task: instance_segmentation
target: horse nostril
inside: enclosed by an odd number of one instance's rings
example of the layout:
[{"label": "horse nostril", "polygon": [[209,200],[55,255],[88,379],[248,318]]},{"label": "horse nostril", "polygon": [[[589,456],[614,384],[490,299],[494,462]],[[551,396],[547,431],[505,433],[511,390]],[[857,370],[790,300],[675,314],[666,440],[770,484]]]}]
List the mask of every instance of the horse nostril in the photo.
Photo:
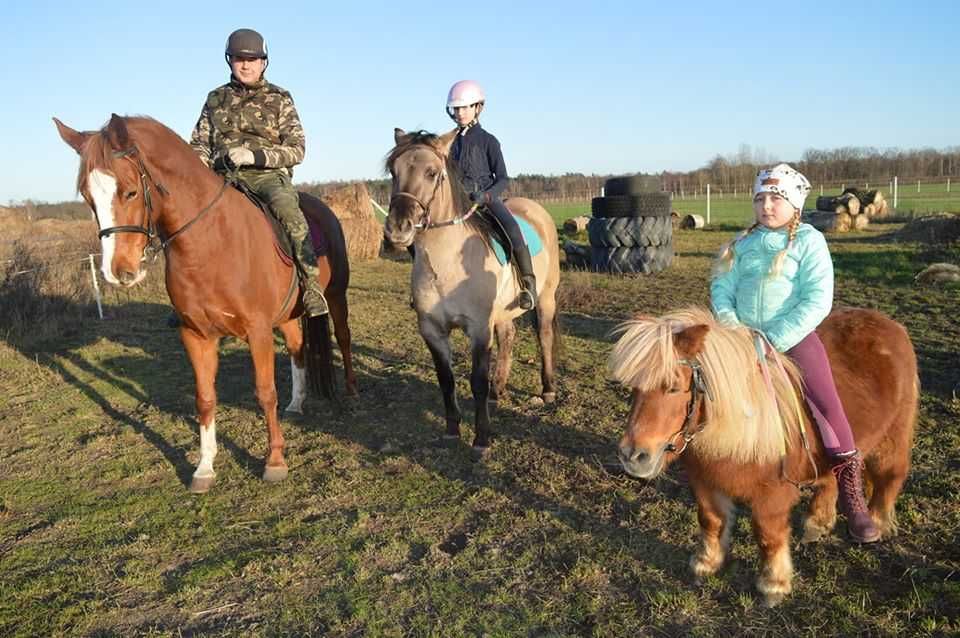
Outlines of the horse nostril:
[{"label": "horse nostril", "polygon": [[635,462],[642,461],[646,458],[647,454],[644,450],[634,448],[632,445],[624,444],[619,447],[620,458],[624,461],[629,462]]},{"label": "horse nostril", "polygon": [[121,283],[126,284],[130,283],[134,281],[136,276],[135,274],[129,271],[123,270],[118,273],[118,278]]}]

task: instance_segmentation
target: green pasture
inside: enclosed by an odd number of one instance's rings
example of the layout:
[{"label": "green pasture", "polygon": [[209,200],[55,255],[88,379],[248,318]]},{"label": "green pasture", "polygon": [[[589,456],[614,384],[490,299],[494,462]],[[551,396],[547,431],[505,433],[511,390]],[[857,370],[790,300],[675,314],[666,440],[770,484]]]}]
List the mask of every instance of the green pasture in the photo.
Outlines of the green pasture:
[{"label": "green pasture", "polygon": [[[253,392],[250,359],[245,344],[228,338],[220,345],[217,482],[210,494],[194,497],[186,489],[199,454],[192,374],[176,332],[164,324],[169,310],[159,263],[142,286],[130,291],[105,289],[106,320],[97,319],[91,297],[38,280],[35,300],[27,296],[29,280],[0,280],[0,636],[285,636],[378,637],[945,636],[960,633],[960,404],[951,393],[960,379],[956,288],[916,287],[913,275],[931,262],[960,261],[960,248],[891,242],[891,224],[829,239],[837,270],[836,303],[881,309],[907,326],[919,358],[922,393],[912,469],[898,504],[900,535],[869,547],[848,542],[842,520],[832,536],[815,545],[798,545],[801,510],[793,512],[794,593],[779,607],[767,610],[753,587],[759,561],[746,510],[740,510],[728,564],[716,575],[696,583],[686,565],[697,544],[697,518],[683,469],[675,465],[654,483],[630,479],[617,470],[614,453],[627,411],[627,392],[605,378],[612,328],[638,311],[655,314],[707,300],[707,280],[713,255],[731,230],[677,231],[675,264],[656,276],[630,278],[564,270],[559,295],[565,349],[555,406],[537,404],[539,360],[530,328],[520,326],[509,393],[493,417],[496,437],[488,457],[473,455],[468,351],[463,337],[454,338],[458,390],[465,415],[463,441],[445,444],[443,407],[432,364],[408,305],[410,264],[404,257],[354,263],[350,298],[355,360],[361,391],[358,401],[308,399],[306,417],[282,417],[290,477],[276,486],[260,482],[267,437]],[[281,407],[290,397],[289,362],[277,344],[277,375]]]}]

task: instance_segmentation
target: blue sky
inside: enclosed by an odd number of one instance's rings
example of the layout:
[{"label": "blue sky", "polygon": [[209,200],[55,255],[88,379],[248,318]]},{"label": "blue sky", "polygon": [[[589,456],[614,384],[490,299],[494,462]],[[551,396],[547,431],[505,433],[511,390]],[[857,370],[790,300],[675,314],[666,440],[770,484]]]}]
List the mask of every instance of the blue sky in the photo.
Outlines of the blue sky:
[{"label": "blue sky", "polygon": [[799,159],[804,149],[856,145],[941,148],[960,144],[959,2],[788,3],[650,2],[365,2],[172,2],[10,2],[4,7],[0,31],[5,53],[0,73],[5,96],[1,104],[0,205],[28,199],[52,202],[75,199],[76,155],[58,137],[51,116],[81,130],[100,128],[112,113],[150,115],[189,138],[207,92],[229,77],[222,55],[226,36],[237,27],[255,28],[266,36],[272,60],[266,77],[292,92],[307,133],[307,155],[296,175],[297,182],[381,177],[382,159],[391,146],[393,128],[443,130],[452,127],[443,110],[447,88],[457,79],[474,78],[485,87],[489,103],[481,121],[500,139],[510,173],[615,173],[692,169],[747,144],[781,160]]}]

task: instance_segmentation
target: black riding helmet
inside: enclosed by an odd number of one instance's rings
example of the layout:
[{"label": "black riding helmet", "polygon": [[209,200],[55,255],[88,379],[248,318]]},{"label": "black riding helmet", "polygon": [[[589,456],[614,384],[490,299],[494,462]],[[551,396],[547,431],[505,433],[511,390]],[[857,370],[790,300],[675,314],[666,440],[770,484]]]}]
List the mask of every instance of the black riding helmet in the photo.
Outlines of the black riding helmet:
[{"label": "black riding helmet", "polygon": [[226,43],[225,50],[225,59],[230,65],[230,58],[234,56],[241,57],[268,59],[267,46],[264,38],[258,32],[251,29],[242,28],[231,33]]}]

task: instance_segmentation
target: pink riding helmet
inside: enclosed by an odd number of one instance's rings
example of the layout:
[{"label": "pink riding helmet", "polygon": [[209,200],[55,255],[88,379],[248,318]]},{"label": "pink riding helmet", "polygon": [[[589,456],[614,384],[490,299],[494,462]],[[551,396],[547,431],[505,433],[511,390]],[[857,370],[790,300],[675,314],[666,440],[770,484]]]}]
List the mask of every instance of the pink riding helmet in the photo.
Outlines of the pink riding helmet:
[{"label": "pink riding helmet", "polygon": [[478,83],[471,80],[463,80],[455,83],[449,90],[447,101],[447,110],[456,107],[468,106],[486,101],[483,90]]}]

